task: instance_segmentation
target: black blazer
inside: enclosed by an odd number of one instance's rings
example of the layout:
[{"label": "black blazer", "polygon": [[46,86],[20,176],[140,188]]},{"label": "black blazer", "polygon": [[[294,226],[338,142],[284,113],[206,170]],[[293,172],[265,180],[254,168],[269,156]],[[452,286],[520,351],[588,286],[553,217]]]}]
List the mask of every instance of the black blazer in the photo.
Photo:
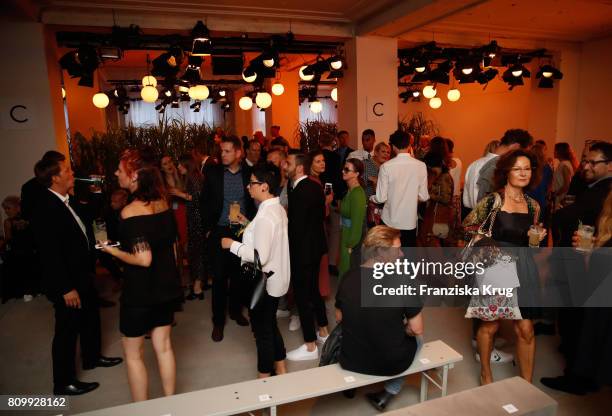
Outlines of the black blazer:
[{"label": "black blazer", "polygon": [[288,230],[291,266],[306,265],[320,262],[321,257],[327,250],[326,238],[324,229],[325,209],[325,198],[322,187],[307,177],[299,182],[295,189],[290,192],[288,198],[289,202],[288,215]]},{"label": "black blazer", "polygon": [[42,194],[49,191],[38,181],[35,176],[22,185],[21,190],[21,213],[23,218],[28,221],[32,221],[35,209]]},{"label": "black blazer", "polygon": [[320,179],[323,186],[327,183],[332,183],[334,195],[334,200],[338,201],[342,199],[346,193],[347,189],[346,183],[342,180],[342,170],[344,163],[342,162],[339,154],[324,148],[323,153],[326,165],[325,170],[320,176]]},{"label": "black blazer", "polygon": [[574,203],[555,212],[553,216],[553,227],[559,230],[560,236],[560,240],[557,245],[563,247],[571,247],[573,233],[577,228],[580,221],[584,224],[596,226],[606,198],[612,187],[612,177],[602,180],[590,188],[587,187],[581,194],[577,195],[576,199]]},{"label": "black blazer", "polygon": [[[217,225],[223,208],[224,190],[224,171],[225,167],[222,165],[212,164],[205,167],[204,181],[200,198],[201,213],[204,232],[212,231]],[[250,196],[247,187],[250,180],[251,170],[247,164],[242,162],[241,171],[243,180],[246,211],[245,216],[251,220],[254,216],[256,211],[254,202]]]},{"label": "black blazer", "polygon": [[[41,194],[34,215],[33,222],[35,237],[40,251],[43,274],[43,291],[52,302],[62,302],[64,294],[76,289],[81,297],[95,293],[94,286],[94,275],[92,271],[93,251],[77,222],[69,210],[57,196],[48,191]],[[85,226],[86,219],[80,217]]]}]

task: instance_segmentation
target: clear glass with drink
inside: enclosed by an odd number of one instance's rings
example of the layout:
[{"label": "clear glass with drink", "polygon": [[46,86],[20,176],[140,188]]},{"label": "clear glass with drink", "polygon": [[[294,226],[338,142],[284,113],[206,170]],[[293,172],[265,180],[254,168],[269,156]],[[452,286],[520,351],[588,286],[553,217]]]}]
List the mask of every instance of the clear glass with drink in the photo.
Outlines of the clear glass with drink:
[{"label": "clear glass with drink", "polygon": [[577,232],[578,240],[578,245],[575,249],[579,251],[586,252],[593,250],[593,243],[594,227],[589,225],[579,224]]},{"label": "clear glass with drink", "polygon": [[94,222],[93,227],[94,231],[94,235],[96,242],[101,243],[106,243],[108,240],[106,224],[104,220],[102,219],[95,219]]},{"label": "clear glass with drink", "polygon": [[240,205],[238,201],[234,201],[230,203],[229,208],[229,219],[230,223],[235,223],[233,224],[239,223]]},{"label": "clear glass with drink", "polygon": [[540,245],[540,239],[544,230],[545,229],[541,226],[536,224],[530,226],[528,233],[529,239],[529,247],[533,247],[532,248],[541,246]]}]

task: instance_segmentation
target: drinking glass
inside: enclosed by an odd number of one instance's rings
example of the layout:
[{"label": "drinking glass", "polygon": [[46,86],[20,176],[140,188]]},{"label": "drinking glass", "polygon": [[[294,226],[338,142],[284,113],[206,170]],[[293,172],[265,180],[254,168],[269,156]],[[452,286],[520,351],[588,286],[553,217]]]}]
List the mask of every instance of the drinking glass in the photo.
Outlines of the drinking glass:
[{"label": "drinking glass", "polygon": [[540,225],[535,225],[535,224],[530,226],[528,233],[529,239],[529,247],[539,247],[540,245],[540,238],[544,230]]},{"label": "drinking glass", "polygon": [[593,247],[593,243],[594,227],[589,225],[580,224],[577,231],[578,239],[578,245],[576,249],[579,251],[586,252],[590,251]]},{"label": "drinking glass", "polygon": [[106,224],[104,220],[102,219],[95,219],[94,222],[93,226],[94,230],[94,235],[96,242],[101,243],[107,242],[108,240]]},{"label": "drinking glass", "polygon": [[230,223],[238,223],[239,221],[238,215],[240,214],[240,206],[239,202],[235,201],[234,201],[230,203],[229,208],[229,219]]}]

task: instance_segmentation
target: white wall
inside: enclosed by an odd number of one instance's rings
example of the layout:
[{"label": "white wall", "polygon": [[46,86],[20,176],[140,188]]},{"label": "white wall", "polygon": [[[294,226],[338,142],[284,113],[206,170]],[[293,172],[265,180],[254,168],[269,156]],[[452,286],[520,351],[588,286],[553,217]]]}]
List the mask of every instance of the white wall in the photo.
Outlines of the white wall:
[{"label": "white wall", "polygon": [[[33,176],[33,167],[45,151],[56,148],[55,130],[52,101],[45,49],[45,42],[42,25],[34,23],[13,23],[3,22],[0,28],[0,38],[5,39],[2,43],[2,56],[6,59],[0,67],[0,136],[0,151],[2,163],[0,163],[0,199],[12,193],[19,195],[21,184]],[[27,109],[16,108],[12,111],[16,119],[29,119],[23,123],[14,122],[9,115],[12,107],[22,105]],[[61,90],[57,90],[53,99],[61,101]]]}]

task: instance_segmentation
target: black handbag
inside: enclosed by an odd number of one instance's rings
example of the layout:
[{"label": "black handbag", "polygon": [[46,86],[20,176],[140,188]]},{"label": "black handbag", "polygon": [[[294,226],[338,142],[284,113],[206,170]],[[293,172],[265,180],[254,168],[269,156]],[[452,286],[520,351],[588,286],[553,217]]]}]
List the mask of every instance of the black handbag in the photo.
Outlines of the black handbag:
[{"label": "black handbag", "polygon": [[324,344],[322,348],[321,356],[319,366],[324,366],[337,363],[339,359],[341,349],[342,337],[342,325],[343,324],[339,323],[330,334]]},{"label": "black handbag", "polygon": [[257,305],[265,293],[267,279],[273,275],[273,271],[267,273],[263,272],[260,261],[258,252],[255,248],[254,253],[254,263],[244,263],[242,266],[241,275],[248,289],[248,293],[250,294],[249,309],[253,310]]}]

